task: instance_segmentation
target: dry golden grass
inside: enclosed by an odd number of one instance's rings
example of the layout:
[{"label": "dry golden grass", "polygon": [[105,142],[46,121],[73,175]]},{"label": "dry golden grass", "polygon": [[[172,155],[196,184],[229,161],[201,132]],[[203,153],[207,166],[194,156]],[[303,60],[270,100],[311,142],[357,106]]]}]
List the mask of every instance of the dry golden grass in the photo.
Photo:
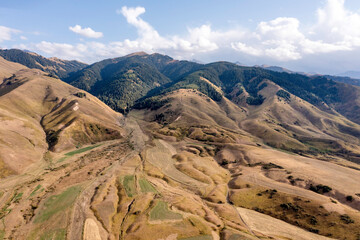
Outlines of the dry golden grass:
[{"label": "dry golden grass", "polygon": [[[263,238],[292,239],[288,236],[294,233],[295,239],[322,239],[319,235],[309,233],[300,227],[338,238],[356,239],[360,225],[360,216],[354,209],[358,207],[359,199],[356,195],[359,178],[358,171],[327,162],[279,151],[268,146],[264,143],[290,150],[308,151],[311,147],[323,151],[330,147],[336,150],[347,149],[357,153],[359,143],[353,134],[359,127],[340,116],[333,116],[293,96],[291,102],[285,102],[273,96],[280,87],[270,84],[260,92],[267,98],[262,106],[249,106],[241,99],[235,103],[226,99],[216,102],[194,90],[178,90],[167,95],[173,99],[165,106],[155,111],[139,110],[131,112],[126,120],[122,121],[125,130],[119,126],[120,115],[111,110],[97,99],[89,94],[84,97],[74,96],[79,90],[60,81],[46,76],[40,71],[25,69],[17,72],[18,82],[9,89],[1,88],[4,94],[0,98],[0,135],[8,137],[0,140],[1,169],[17,169],[22,175],[8,177],[0,186],[0,191],[4,193],[0,200],[0,206],[4,213],[1,219],[5,225],[5,237],[11,239],[38,239],[42,236],[50,238],[66,233],[69,239],[97,240],[101,238],[114,239],[211,239],[253,239]],[[82,193],[65,199],[71,201],[64,212],[50,211],[54,205],[44,210],[49,198],[55,200],[74,185],[82,185]],[[63,161],[55,162],[76,146],[81,150],[83,145],[121,137],[129,137],[125,140],[104,142],[92,151],[71,155]],[[330,197],[311,192],[306,189],[310,183],[330,185],[334,190],[328,194],[338,202],[331,202]],[[48,147],[44,137],[52,132],[57,138],[52,150],[59,151],[44,155]],[[355,198],[351,203],[341,203],[348,194]],[[243,209],[236,209],[237,206],[253,209],[271,216]],[[44,190],[31,195],[38,185]],[[292,185],[290,179],[302,179]],[[275,169],[262,167],[281,166]],[[20,144],[24,152],[19,154]],[[247,97],[245,91],[240,97]],[[161,120],[158,114],[165,114]],[[34,219],[48,219],[40,222]]]},{"label": "dry golden grass", "polygon": [[18,71],[22,69],[24,69],[28,68],[20,64],[12,62],[10,62],[1,57],[0,58],[0,85],[5,77],[6,79],[14,74]]},{"label": "dry golden grass", "polygon": [[[82,98],[77,97],[74,94],[81,91],[57,79],[48,77],[46,74],[38,70],[32,70],[24,67],[22,70],[14,72],[15,77],[8,81],[12,84],[1,85],[0,87],[5,94],[0,97],[0,134],[6,136],[0,143],[0,155],[7,167],[19,173],[23,172],[32,163],[41,161],[44,154],[48,149],[55,151],[62,151],[86,144],[107,140],[119,138],[124,134],[118,123],[121,115],[116,113],[99,100],[89,94]],[[13,69],[14,71],[19,69],[17,65],[13,68],[9,68],[9,71]],[[0,64],[9,64],[0,59]],[[21,82],[22,84],[16,86],[16,82]],[[5,90],[9,87],[9,91]]]},{"label": "dry golden grass", "polygon": [[230,191],[229,199],[237,206],[244,208],[251,209],[256,211],[276,218],[308,230],[322,235],[339,239],[346,239],[344,238],[356,239],[359,233],[356,229],[360,229],[360,223],[358,214],[349,213],[351,219],[355,220],[355,223],[347,223],[340,219],[342,215],[336,212],[330,212],[323,207],[323,203],[308,199],[286,194],[272,189],[268,189],[258,186],[250,185],[250,187],[246,187],[239,190],[234,190]]}]

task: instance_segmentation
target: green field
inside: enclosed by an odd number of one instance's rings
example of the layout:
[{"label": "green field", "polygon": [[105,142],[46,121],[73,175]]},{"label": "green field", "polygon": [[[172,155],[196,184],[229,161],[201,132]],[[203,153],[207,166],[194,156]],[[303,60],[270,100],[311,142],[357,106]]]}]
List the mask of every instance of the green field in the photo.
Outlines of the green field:
[{"label": "green field", "polygon": [[133,175],[128,175],[124,177],[123,182],[124,187],[127,195],[128,197],[132,197],[136,195],[137,194],[135,182],[135,176]]},{"label": "green field", "polygon": [[199,235],[201,236],[197,236],[188,238],[183,238],[180,240],[213,240],[212,236],[210,235]]},{"label": "green field", "polygon": [[58,163],[60,163],[66,160],[68,157],[64,157],[60,158],[57,162]]},{"label": "green field", "polygon": [[[29,197],[31,197],[35,195],[38,191],[38,190],[42,188],[42,186],[41,185],[37,185],[33,191],[31,193]],[[41,192],[43,189],[40,191]]]},{"label": "green field", "polygon": [[57,230],[53,230],[45,232],[40,238],[40,240],[50,240],[48,239],[55,240],[65,240],[66,238],[66,230],[64,229],[55,229]]},{"label": "green field", "polygon": [[250,238],[237,234],[233,234],[229,239],[230,240],[252,240]]},{"label": "green field", "polygon": [[20,193],[18,193],[14,196],[13,201],[16,202],[17,202],[22,198],[23,194],[22,192]]},{"label": "green field", "polygon": [[157,192],[155,188],[144,178],[142,178],[139,180],[139,184],[140,186],[141,192],[145,193],[150,192],[156,193]]},{"label": "green field", "polygon": [[[101,146],[101,144],[97,144],[99,145],[94,145],[79,149],[66,153],[65,156],[66,156],[70,157],[75,155],[78,154],[91,150],[97,147]],[[66,159],[61,158],[59,161],[61,160],[63,161]]]},{"label": "green field", "polygon": [[37,215],[35,219],[35,223],[38,223],[46,221],[54,215],[62,211],[64,211],[68,208],[71,207],[77,197],[81,191],[81,187],[77,186],[73,186],[64,191],[63,193],[49,197],[44,204],[44,205],[39,214],[40,215]]},{"label": "green field", "polygon": [[173,212],[169,210],[168,205],[167,203],[163,201],[159,201],[153,209],[151,210],[150,215],[150,220],[173,220],[182,219],[182,215],[178,213]]}]

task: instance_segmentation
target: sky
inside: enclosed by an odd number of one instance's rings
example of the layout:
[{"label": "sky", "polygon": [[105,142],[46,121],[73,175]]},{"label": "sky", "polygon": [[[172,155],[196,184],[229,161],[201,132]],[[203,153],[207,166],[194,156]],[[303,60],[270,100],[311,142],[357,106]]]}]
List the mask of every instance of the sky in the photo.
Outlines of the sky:
[{"label": "sky", "polygon": [[333,74],[349,71],[360,71],[360,0],[354,0],[183,0],[101,0],[0,0],[0,49],[16,48],[29,50],[48,57],[56,57],[69,60],[75,59],[87,63],[92,63],[107,58],[117,57],[140,51],[165,54],[177,59],[194,60],[201,62],[228,61],[251,66],[264,64],[281,66],[297,71]]}]

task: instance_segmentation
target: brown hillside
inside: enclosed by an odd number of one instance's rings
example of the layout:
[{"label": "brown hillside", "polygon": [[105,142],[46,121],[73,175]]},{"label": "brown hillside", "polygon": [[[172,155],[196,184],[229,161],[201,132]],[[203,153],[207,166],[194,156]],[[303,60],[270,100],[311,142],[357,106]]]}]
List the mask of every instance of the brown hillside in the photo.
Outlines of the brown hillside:
[{"label": "brown hillside", "polygon": [[48,149],[52,151],[60,151],[82,145],[121,137],[122,130],[119,126],[119,121],[121,114],[116,113],[100,101],[91,95],[83,92],[57,79],[49,77],[43,71],[27,69],[18,64],[13,64],[1,59],[1,66],[6,66],[7,72],[3,72],[5,76],[12,75],[5,79],[0,86],[0,133],[3,137],[0,143],[0,158],[10,170],[22,172],[29,164],[40,160]]}]

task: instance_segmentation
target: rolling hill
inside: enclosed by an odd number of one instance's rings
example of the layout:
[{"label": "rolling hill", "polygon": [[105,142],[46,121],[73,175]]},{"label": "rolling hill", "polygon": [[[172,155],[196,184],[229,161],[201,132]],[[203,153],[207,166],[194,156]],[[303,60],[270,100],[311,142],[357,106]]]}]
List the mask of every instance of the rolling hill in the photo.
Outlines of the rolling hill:
[{"label": "rolling hill", "polygon": [[[205,94],[216,94],[212,98],[221,98],[214,92],[210,93],[212,88],[207,87],[208,83],[213,84],[222,89],[226,96],[236,87],[243,87],[250,94],[246,101],[259,105],[263,99],[257,93],[263,85],[257,85],[264,79],[268,79],[283,88],[287,91],[324,110],[329,106],[351,120],[359,123],[360,116],[356,110],[359,106],[358,97],[359,89],[350,87],[346,84],[334,81],[324,76],[306,76],[301,74],[293,73],[272,71],[257,67],[244,67],[230,63],[222,62],[207,64],[201,64],[184,61],[178,61],[166,56],[158,54],[148,54],[141,52],[118,58],[105,60],[91,65],[73,74],[64,80],[68,83],[91,93],[98,97],[114,109],[121,112],[132,107],[137,100],[164,92],[179,88],[197,88]],[[197,75],[206,78],[208,82],[195,83],[198,79]]]},{"label": "rolling hill", "polygon": [[31,164],[40,161],[49,150],[56,152],[109,139],[120,138],[122,130],[119,126],[119,119],[121,114],[116,113],[96,98],[73,87],[55,78],[49,77],[47,73],[1,59],[0,65],[8,71],[1,71],[3,80],[0,86],[0,112],[1,117],[0,132],[3,137],[0,146],[0,159],[5,168],[20,173]]},{"label": "rolling hill", "polygon": [[[104,60],[67,75],[63,82],[38,69],[30,69],[19,64],[0,59],[0,140],[1,179],[0,186],[0,239],[77,239],[92,240],[115,239],[180,239],[184,240],[289,239],[358,239],[360,235],[360,171],[360,155],[359,88],[324,77],[272,71],[257,67],[245,67],[226,62],[203,64],[177,60],[158,54],[136,53],[118,58]],[[110,107],[126,114],[116,113]],[[107,106],[91,94],[104,101]]]}]

